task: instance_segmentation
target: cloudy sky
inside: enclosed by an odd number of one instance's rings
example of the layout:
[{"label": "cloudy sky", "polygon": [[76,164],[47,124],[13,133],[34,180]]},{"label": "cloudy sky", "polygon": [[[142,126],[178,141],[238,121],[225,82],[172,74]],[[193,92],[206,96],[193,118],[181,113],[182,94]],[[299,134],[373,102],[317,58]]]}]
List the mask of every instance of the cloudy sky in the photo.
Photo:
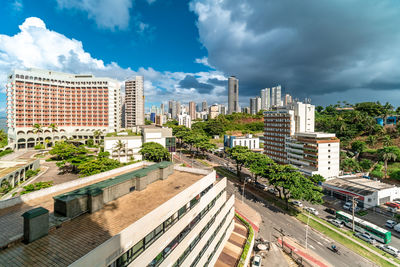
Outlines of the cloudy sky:
[{"label": "cloudy sky", "polygon": [[122,82],[133,75],[144,75],[147,106],[174,99],[184,102],[206,100],[210,103],[227,103],[226,80],[228,76],[234,75],[239,78],[241,106],[248,106],[249,98],[258,95],[262,88],[281,84],[287,93],[301,99],[309,96],[316,105],[325,105],[342,100],[354,103],[360,101],[389,101],[397,107],[400,102],[400,2],[396,0],[306,0],[302,1],[284,0],[194,0],[190,1],[160,0],[3,0],[0,12],[0,110],[4,110],[6,102],[4,91],[7,75],[14,68],[40,68],[77,73],[87,73],[115,78]]}]

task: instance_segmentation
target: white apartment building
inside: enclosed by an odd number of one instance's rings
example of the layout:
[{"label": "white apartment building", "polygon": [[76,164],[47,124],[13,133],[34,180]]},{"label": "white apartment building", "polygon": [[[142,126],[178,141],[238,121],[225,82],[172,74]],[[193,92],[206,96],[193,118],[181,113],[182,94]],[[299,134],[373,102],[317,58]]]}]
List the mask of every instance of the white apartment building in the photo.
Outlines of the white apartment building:
[{"label": "white apartment building", "polygon": [[259,137],[254,136],[251,134],[247,134],[244,136],[236,136],[224,135],[224,147],[227,148],[232,148],[236,146],[245,146],[249,148],[251,150],[259,150],[260,141],[259,143]]},{"label": "white apartment building", "polygon": [[[150,127],[142,127],[140,133],[130,135],[126,132],[119,133],[109,137],[106,136],[104,139],[104,150],[110,153],[110,158],[117,160],[121,162],[128,162],[132,160],[142,160],[142,156],[139,152],[143,144],[149,142],[154,142],[158,143],[167,148],[169,152],[175,152],[176,143],[175,138],[172,134],[172,128]],[[123,149],[119,149],[117,145],[120,140],[124,145]]]},{"label": "white apartment building", "polygon": [[268,110],[271,106],[271,92],[270,88],[266,88],[261,90],[261,109],[266,110]]},{"label": "white apartment building", "polygon": [[336,177],[339,175],[340,163],[340,141],[334,134],[330,133],[308,132],[300,132],[291,137],[286,137],[285,144],[285,148],[287,155],[287,163],[288,163],[298,168],[303,174],[310,176],[316,174],[322,175],[325,178]]},{"label": "white apartment building", "polygon": [[[6,85],[7,97],[7,121],[9,145],[12,149],[23,149],[32,148],[37,144],[45,144],[51,145],[56,141],[69,138],[80,139],[90,139],[96,130],[106,133],[119,131],[121,124],[120,89],[120,83],[114,79],[97,77],[90,74],[72,74],[31,68],[26,70],[14,70],[8,77],[8,81]],[[41,132],[35,133],[33,127],[37,123],[41,126]],[[56,125],[52,130],[49,126],[52,124]]]},{"label": "white apartment building", "polygon": [[[24,218],[37,227],[31,227],[24,238],[25,243],[15,239],[0,251],[0,262],[6,266],[80,266],[118,267],[127,266],[214,266],[234,228],[234,194],[228,198],[226,190],[227,178],[217,179],[215,171],[211,171],[175,166],[170,162],[162,162],[139,169],[127,171],[132,166],[125,166],[123,174],[117,175],[107,180],[93,183],[89,186],[81,186],[77,195],[74,190],[55,196],[46,196],[49,201],[54,200],[54,212],[67,222],[60,220],[57,228],[53,227],[52,231],[48,231],[49,212],[42,208],[25,211]],[[3,231],[11,230],[22,219],[14,216],[14,220]],[[27,234],[36,238],[26,239]],[[133,165],[137,168],[144,162]]]},{"label": "white apartment building", "polygon": [[143,76],[135,76],[134,78],[129,80],[125,81],[125,128],[132,128],[136,126],[144,125],[144,113],[145,115],[144,108],[145,108],[144,101],[144,80]]},{"label": "white apartment building", "polygon": [[315,120],[315,106],[310,104],[306,104],[301,102],[296,102],[291,105],[292,110],[293,108],[294,110],[295,118],[295,132],[314,132]]},{"label": "white apartment building", "polygon": [[272,87],[271,90],[271,107],[278,107],[282,106],[281,91],[281,86],[279,85],[275,87]]},{"label": "white apartment building", "polygon": [[191,128],[191,119],[190,115],[186,114],[182,114],[184,115],[179,115],[178,118],[178,125],[183,125],[188,128]]}]

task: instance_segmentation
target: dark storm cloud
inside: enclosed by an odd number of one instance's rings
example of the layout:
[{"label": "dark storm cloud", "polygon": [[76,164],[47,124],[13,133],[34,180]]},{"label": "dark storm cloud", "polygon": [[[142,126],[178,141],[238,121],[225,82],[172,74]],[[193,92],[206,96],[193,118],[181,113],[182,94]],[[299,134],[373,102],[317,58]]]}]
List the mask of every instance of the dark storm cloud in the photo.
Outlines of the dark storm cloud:
[{"label": "dark storm cloud", "polygon": [[214,86],[210,84],[204,83],[199,82],[193,75],[186,75],[184,79],[179,82],[180,87],[182,88],[189,89],[193,88],[197,90],[199,93],[203,94],[210,93],[214,88]]},{"label": "dark storm cloud", "polygon": [[228,82],[227,80],[220,80],[216,78],[210,78],[206,81],[209,83],[217,86],[227,86]]},{"label": "dark storm cloud", "polygon": [[285,0],[262,1],[256,0],[226,0],[222,1],[196,0],[191,5],[191,9],[199,16],[198,25],[201,43],[208,49],[208,62],[217,69],[229,75],[234,73],[239,79],[241,95],[254,95],[259,94],[260,89],[280,84],[297,97],[347,91],[358,88],[391,89],[400,89],[399,81],[400,73],[400,1],[378,0],[338,0],[332,1],[310,0],[299,1]]}]

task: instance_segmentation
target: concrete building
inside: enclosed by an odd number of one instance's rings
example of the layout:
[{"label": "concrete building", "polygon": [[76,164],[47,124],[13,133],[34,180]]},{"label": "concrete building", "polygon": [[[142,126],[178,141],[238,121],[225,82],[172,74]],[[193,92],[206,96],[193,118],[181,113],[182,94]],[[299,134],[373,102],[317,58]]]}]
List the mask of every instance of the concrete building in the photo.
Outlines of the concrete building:
[{"label": "concrete building", "polygon": [[165,113],[165,105],[162,103],[160,106],[160,111],[161,113],[159,114],[164,115]]},{"label": "concrete building", "polygon": [[191,120],[195,120],[196,118],[196,103],[192,101],[190,102],[189,103],[189,114],[191,118]]},{"label": "concrete building", "polygon": [[[234,229],[234,195],[228,198],[226,190],[227,183],[226,178],[217,180],[215,171],[211,171],[173,166],[169,161],[151,165],[141,162],[124,168],[125,174],[116,174],[105,180],[107,176],[101,174],[96,177],[86,177],[88,186],[81,185],[77,188],[55,187],[41,190],[41,198],[31,196],[34,200],[38,201],[38,205],[49,207],[58,216],[58,220],[49,220],[49,210],[43,208],[26,210],[24,214],[26,233],[18,232],[25,237],[7,242],[0,252],[0,262],[6,266],[92,266],[213,266]],[[21,218],[15,215],[2,230],[7,232],[13,230]],[[24,212],[23,207],[15,206],[15,212]],[[147,168],[132,169],[143,165]],[[48,201],[55,205],[47,205]],[[56,194],[53,199],[51,194]]]},{"label": "concrete building", "polygon": [[227,114],[227,111],[226,106],[221,104],[220,106],[219,104],[219,112],[220,114],[225,115]]},{"label": "concrete building", "polygon": [[[160,144],[165,147],[171,152],[175,152],[176,143],[175,138],[172,134],[172,128],[166,128],[156,127],[142,127],[138,133],[138,134],[132,132],[130,133],[126,132],[118,133],[113,136],[105,137],[104,142],[104,150],[110,153],[110,158],[118,160],[121,162],[128,162],[132,160],[142,160],[142,156],[139,152],[143,144],[149,142],[155,142]],[[119,140],[124,144],[124,148],[119,150],[117,144]]]},{"label": "concrete building", "polygon": [[291,137],[287,137],[285,141],[285,148],[287,155],[287,163],[288,163],[296,167],[303,173],[308,176],[316,174],[322,175],[325,178],[336,177],[339,175],[340,165],[340,140],[334,136],[336,134],[328,133],[322,133],[314,132],[302,133],[300,132]]},{"label": "concrete building", "polygon": [[121,116],[121,128],[126,128],[125,122],[126,124],[125,109],[125,97],[123,96],[121,96],[121,114],[120,112]]},{"label": "concrete building", "polygon": [[250,98],[250,114],[254,114],[253,115],[257,113],[257,98]]},{"label": "concrete building", "polygon": [[281,86],[279,85],[275,87],[272,87],[271,92],[271,107],[278,107],[282,106],[281,91]]},{"label": "concrete building", "polygon": [[[71,138],[82,139],[89,139],[97,129],[103,133],[119,131],[121,124],[120,87],[118,81],[108,78],[101,78],[88,74],[72,74],[36,69],[14,70],[8,77],[8,81],[6,85],[7,99],[7,122],[9,147],[13,149],[21,149],[32,148],[38,143],[51,145],[58,140]],[[37,123],[43,128],[40,134],[34,133],[33,127]],[[52,129],[48,126],[55,124],[56,128]]]},{"label": "concrete building", "polygon": [[178,116],[182,114],[182,107],[180,101],[176,101],[176,110],[177,116]]},{"label": "concrete building", "polygon": [[208,106],[206,101],[203,101],[202,104],[202,111],[204,112],[208,112]]},{"label": "concrete building", "polygon": [[[0,160],[0,186],[4,186],[8,184],[12,187],[18,186],[18,183],[23,183],[26,179],[26,172],[29,170],[36,170],[40,168],[40,159],[30,159],[26,160],[18,159],[19,160],[8,161]],[[2,196],[0,192],[0,197]]]},{"label": "concrete building", "polygon": [[156,115],[155,120],[155,124],[156,126],[160,126],[164,125],[167,121],[167,119],[166,115],[159,114],[161,115]]},{"label": "concrete building", "polygon": [[259,137],[254,136],[251,134],[247,134],[243,136],[224,135],[224,147],[227,148],[232,148],[236,146],[245,146],[249,148],[251,150],[258,150],[260,149],[259,144]]},{"label": "concrete building", "polygon": [[145,112],[144,110],[145,106],[144,101],[144,80],[143,76],[136,76],[133,78],[125,81],[125,113],[126,123],[125,121],[126,128],[132,128],[140,125],[144,125],[144,116]]},{"label": "concrete building", "polygon": [[261,90],[261,109],[266,110],[270,109],[271,105],[271,92],[270,88],[266,88]]},{"label": "concrete building", "polygon": [[191,119],[190,115],[186,114],[182,114],[184,115],[179,115],[178,118],[178,125],[182,125],[188,128],[191,128]]},{"label": "concrete building", "polygon": [[295,121],[295,132],[314,132],[315,124],[315,106],[310,104],[306,104],[301,102],[296,102],[292,104],[290,108],[294,109]]},{"label": "concrete building", "polygon": [[209,114],[208,118],[213,119],[215,119],[219,114],[219,108],[218,104],[213,104],[215,105],[211,105],[209,109]]},{"label": "concrete building", "polygon": [[174,100],[170,100],[168,104],[169,105],[168,112],[169,113],[171,114],[171,118],[173,119],[177,119],[177,117],[179,114],[177,112],[177,102]]},{"label": "concrete building", "polygon": [[326,180],[322,185],[323,189],[330,195],[345,201],[350,201],[355,196],[357,200],[357,207],[362,208],[369,208],[381,205],[394,200],[400,198],[400,188],[389,184],[378,181],[370,180],[365,178],[353,176],[353,177],[344,176],[333,179]]},{"label": "concrete building", "polygon": [[289,94],[285,94],[284,103],[284,105],[285,107],[291,105],[293,102],[292,96]]},{"label": "concrete building", "polygon": [[206,120],[208,119],[208,115],[207,112],[203,111],[199,112],[196,114],[196,117],[197,119]]},{"label": "concrete building", "polygon": [[228,79],[228,114],[231,114],[235,112],[238,113],[241,111],[239,104],[239,88],[238,79],[234,76],[230,76]]}]

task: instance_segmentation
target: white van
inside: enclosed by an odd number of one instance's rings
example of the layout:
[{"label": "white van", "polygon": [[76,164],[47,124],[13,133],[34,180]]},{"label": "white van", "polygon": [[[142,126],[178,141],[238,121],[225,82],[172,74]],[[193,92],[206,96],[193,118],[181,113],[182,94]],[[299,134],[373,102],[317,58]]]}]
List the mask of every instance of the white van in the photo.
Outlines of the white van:
[{"label": "white van", "polygon": [[396,224],[393,229],[398,232],[400,232],[400,223],[398,224]]},{"label": "white van", "polygon": [[352,202],[346,202],[343,207],[345,210],[349,210],[352,206]]}]

